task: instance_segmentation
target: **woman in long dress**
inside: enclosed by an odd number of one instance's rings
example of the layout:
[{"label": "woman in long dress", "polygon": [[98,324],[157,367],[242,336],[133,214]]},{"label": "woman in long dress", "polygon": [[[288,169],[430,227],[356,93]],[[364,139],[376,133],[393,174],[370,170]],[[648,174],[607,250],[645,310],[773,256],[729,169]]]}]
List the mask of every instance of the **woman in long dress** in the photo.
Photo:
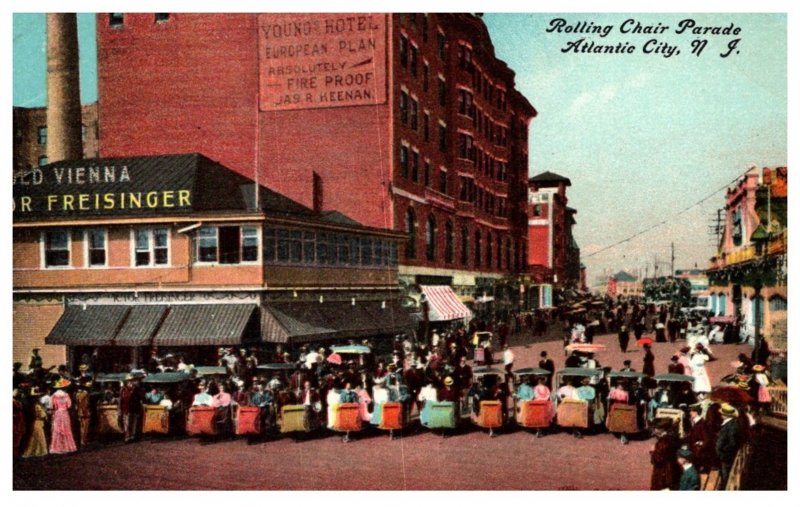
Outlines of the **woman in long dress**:
[{"label": "woman in long dress", "polygon": [[46,410],[39,399],[42,393],[35,386],[31,392],[31,396],[35,399],[34,404],[34,419],[30,436],[23,452],[22,457],[26,458],[43,456],[48,454],[48,449],[45,431],[45,425],[48,415]]},{"label": "woman in long dress", "polygon": [[72,404],[70,396],[65,392],[62,389],[70,385],[70,381],[62,378],[54,387],[58,390],[51,396],[52,424],[52,434],[50,448],[50,453],[56,454],[73,452],[77,450],[72,431],[71,419],[69,410]]},{"label": "woman in long dress", "polygon": [[711,386],[707,371],[704,364],[709,360],[709,356],[706,353],[702,345],[698,344],[690,356],[691,374],[694,378],[693,389],[694,393],[709,393],[711,390]]}]

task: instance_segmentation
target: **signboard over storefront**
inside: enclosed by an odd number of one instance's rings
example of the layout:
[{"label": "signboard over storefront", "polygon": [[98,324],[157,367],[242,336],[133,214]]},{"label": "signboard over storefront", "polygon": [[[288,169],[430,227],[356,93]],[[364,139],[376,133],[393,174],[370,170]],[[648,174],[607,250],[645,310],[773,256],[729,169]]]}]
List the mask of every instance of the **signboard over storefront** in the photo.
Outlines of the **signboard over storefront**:
[{"label": "signboard over storefront", "polygon": [[259,19],[259,33],[260,111],[276,111],[381,104],[386,102],[386,14],[298,14],[260,14]]}]

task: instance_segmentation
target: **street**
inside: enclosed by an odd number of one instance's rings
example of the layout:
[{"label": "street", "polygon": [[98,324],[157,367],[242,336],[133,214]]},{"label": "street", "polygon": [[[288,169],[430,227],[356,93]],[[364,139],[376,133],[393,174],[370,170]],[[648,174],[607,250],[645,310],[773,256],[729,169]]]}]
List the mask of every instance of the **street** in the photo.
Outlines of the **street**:
[{"label": "street", "polygon": [[[511,490],[648,490],[651,470],[649,452],[653,440],[637,437],[624,446],[611,434],[588,435],[578,441],[570,433],[558,431],[537,439],[533,433],[512,428],[499,433],[495,438],[469,424],[460,433],[446,438],[422,428],[391,441],[387,433],[376,430],[354,436],[349,443],[343,443],[340,437],[324,431],[318,438],[297,441],[285,436],[251,445],[241,438],[204,443],[195,438],[165,439],[148,437],[135,444],[97,443],[75,454],[14,461],[13,486],[15,490],[108,490],[131,489],[166,490]],[[537,365],[540,351],[547,350],[559,368],[564,364],[560,341],[513,347],[516,355],[515,368]],[[603,335],[594,341],[608,345],[608,351],[597,354],[600,363],[618,369],[625,358],[632,359],[634,369],[641,370],[642,351],[636,348],[623,355],[617,348],[615,335]],[[750,347],[739,345],[715,345],[713,350],[718,359],[707,365],[713,382],[730,371],[730,364],[740,352],[750,353]],[[670,355],[683,344],[654,343],[657,373],[665,372]]]}]

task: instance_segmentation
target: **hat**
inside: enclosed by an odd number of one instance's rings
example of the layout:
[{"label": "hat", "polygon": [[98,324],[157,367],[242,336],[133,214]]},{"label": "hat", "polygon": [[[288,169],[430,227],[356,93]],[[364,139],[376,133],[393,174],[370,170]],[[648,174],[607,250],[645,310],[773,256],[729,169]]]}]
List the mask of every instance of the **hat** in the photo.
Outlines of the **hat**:
[{"label": "hat", "polygon": [[33,396],[40,396],[43,394],[41,390],[40,390],[38,386],[33,386],[30,391],[30,395]]},{"label": "hat", "polygon": [[453,385],[454,381],[452,378],[452,377],[449,376],[444,379],[444,385],[449,386]]},{"label": "hat", "polygon": [[38,352],[41,350],[38,348],[34,348],[33,347],[32,352]]},{"label": "hat", "polygon": [[67,378],[61,377],[59,380],[54,383],[53,387],[56,389],[60,389],[68,387],[71,383]]},{"label": "hat", "polygon": [[720,414],[724,417],[738,417],[738,410],[731,405],[727,403],[722,403],[720,406]]},{"label": "hat", "polygon": [[750,388],[749,383],[745,381],[741,381],[736,385],[740,388],[746,390]]},{"label": "hat", "polygon": [[82,365],[79,365],[79,370],[82,372],[84,372],[88,370],[88,365],[84,364],[80,364]]},{"label": "hat", "polygon": [[674,356],[671,356],[671,361],[676,361],[680,358],[676,355],[672,355]]},{"label": "hat", "polygon": [[693,459],[693,455],[691,451],[689,449],[685,448],[681,448],[676,452],[677,457],[683,458],[687,460],[691,460]]},{"label": "hat", "polygon": [[629,365],[631,364],[631,360],[624,360],[623,363],[625,365]]},{"label": "hat", "polygon": [[325,348],[324,347],[320,347],[318,350],[319,353],[323,353],[325,352]]},{"label": "hat", "polygon": [[685,346],[680,349],[681,354],[682,353],[688,353],[690,351],[690,347],[686,346]]},{"label": "hat", "polygon": [[760,364],[757,364],[752,367],[752,371],[757,372],[761,372],[765,370],[765,366]]}]

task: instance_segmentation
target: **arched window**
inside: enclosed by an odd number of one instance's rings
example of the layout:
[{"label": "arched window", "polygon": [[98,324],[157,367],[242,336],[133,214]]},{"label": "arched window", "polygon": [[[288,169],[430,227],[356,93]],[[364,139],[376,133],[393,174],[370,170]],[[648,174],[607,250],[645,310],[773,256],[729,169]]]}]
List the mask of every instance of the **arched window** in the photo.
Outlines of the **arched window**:
[{"label": "arched window", "polygon": [[493,251],[493,239],[491,233],[487,233],[486,248],[486,264],[489,269],[493,268],[492,267]]},{"label": "arched window", "polygon": [[405,255],[406,259],[416,259],[416,219],[415,214],[412,208],[408,208],[406,215],[406,225],[407,241],[405,247]]},{"label": "arched window", "polygon": [[474,260],[475,268],[479,268],[481,264],[481,235],[480,230],[475,230],[474,253]]},{"label": "arched window", "polygon": [[451,221],[447,221],[445,227],[445,263],[454,263],[454,236],[453,225]]},{"label": "arched window", "polygon": [[780,311],[787,311],[787,300],[781,296],[777,295],[773,295],[769,300],[769,312]]},{"label": "arched window", "polygon": [[428,261],[435,261],[436,255],[436,237],[437,233],[436,226],[436,222],[435,218],[433,214],[430,214],[427,221],[426,236],[426,257]]},{"label": "arched window", "polygon": [[463,225],[461,229],[461,253],[460,258],[461,264],[465,266],[468,264],[469,254],[469,231],[467,226]]}]

